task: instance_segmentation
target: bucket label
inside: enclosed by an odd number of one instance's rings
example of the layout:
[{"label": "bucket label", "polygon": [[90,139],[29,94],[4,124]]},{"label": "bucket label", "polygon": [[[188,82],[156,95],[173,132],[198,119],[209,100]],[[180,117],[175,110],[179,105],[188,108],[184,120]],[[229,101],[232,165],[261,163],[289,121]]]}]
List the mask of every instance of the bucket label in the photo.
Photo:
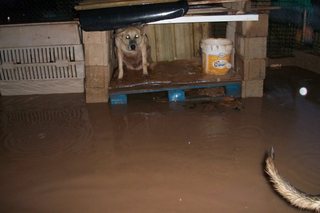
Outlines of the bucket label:
[{"label": "bucket label", "polygon": [[213,62],[212,66],[215,68],[219,69],[223,69],[226,65],[227,62],[224,60],[217,60]]},{"label": "bucket label", "polygon": [[231,64],[229,63],[230,59],[230,55],[225,55],[222,57],[221,57],[218,55],[208,55],[207,58],[207,72],[219,75],[223,75],[227,73],[231,67]]}]

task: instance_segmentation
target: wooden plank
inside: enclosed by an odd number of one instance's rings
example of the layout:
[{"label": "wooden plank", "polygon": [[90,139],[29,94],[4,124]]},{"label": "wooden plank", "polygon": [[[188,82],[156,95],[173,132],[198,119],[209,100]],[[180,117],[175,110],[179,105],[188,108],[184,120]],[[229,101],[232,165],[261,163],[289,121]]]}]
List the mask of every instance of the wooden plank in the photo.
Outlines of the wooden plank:
[{"label": "wooden plank", "polygon": [[255,12],[259,12],[257,13],[261,12],[275,10],[279,10],[282,8],[279,6],[258,6],[256,7],[251,7],[251,11]]},{"label": "wooden plank", "polygon": [[243,80],[262,80],[265,78],[266,70],[266,59],[244,59],[240,56],[236,54],[235,59],[235,67],[238,73],[241,75]]},{"label": "wooden plank", "polygon": [[91,32],[82,31],[83,43],[90,44],[103,43],[107,43],[112,35],[112,31],[89,31]]},{"label": "wooden plank", "polygon": [[232,70],[230,70],[228,74],[222,76],[218,76],[204,73],[201,64],[201,60],[197,58],[198,59],[186,60],[175,60],[170,62],[166,61],[156,63],[154,69],[149,74],[148,78],[141,78],[141,71],[133,72],[126,72],[123,79],[120,81],[114,76],[111,81],[109,88],[111,89],[118,88],[123,88],[127,89],[134,88],[141,86],[145,87],[149,86],[153,87],[155,85],[170,85],[174,84],[181,85],[185,84],[204,83],[227,82],[237,81],[241,80],[241,76],[237,73]]},{"label": "wooden plank", "polygon": [[259,21],[258,21],[238,22],[236,28],[237,33],[238,33],[246,37],[267,37],[268,33],[269,15],[267,14],[259,14]]},{"label": "wooden plank", "polygon": [[100,65],[103,66],[108,66],[110,61],[109,57],[109,50],[108,52],[109,45],[106,43],[98,43],[86,44],[85,42],[84,46],[85,54],[85,65],[90,66]]},{"label": "wooden plank", "polygon": [[222,13],[226,13],[231,14],[229,13],[234,13],[237,11],[235,10],[234,10],[222,7],[211,7],[209,8],[193,8],[188,10],[187,15],[198,15],[202,14],[202,15],[204,14],[209,15],[207,14]]},{"label": "wooden plank", "polygon": [[149,43],[151,50],[151,57],[153,61],[153,62],[157,62],[158,61],[157,59],[156,44],[156,40],[155,25],[147,25],[145,29],[146,31],[146,33],[148,37]]},{"label": "wooden plank", "polygon": [[108,94],[108,90],[105,88],[86,88],[86,103],[101,103],[108,102],[108,98],[109,98]]},{"label": "wooden plank", "polygon": [[222,3],[238,2],[245,2],[250,0],[188,0],[188,4],[191,5],[200,5],[207,4]]},{"label": "wooden plank", "polygon": [[60,22],[54,23],[46,22],[48,23],[26,24],[4,25],[0,25],[0,48],[21,48],[39,46],[62,45],[68,45],[81,44],[79,29],[79,22],[69,21],[71,22]]},{"label": "wooden plank", "polygon": [[251,3],[252,7],[258,7],[263,6],[263,7],[267,6],[271,6],[272,5],[272,1],[270,0],[266,0],[262,1],[256,1]]},{"label": "wooden plank", "polygon": [[209,23],[201,23],[202,31],[202,36],[203,38],[207,38],[212,37],[212,35],[213,25]]},{"label": "wooden plank", "polygon": [[190,24],[178,24],[174,25],[174,29],[175,49],[175,54],[174,59],[189,59],[193,57],[194,53],[193,36],[192,25]]},{"label": "wooden plank", "polygon": [[249,81],[243,81],[242,84],[242,98],[255,97],[263,97],[263,85],[264,81],[262,80],[251,80]]},{"label": "wooden plank", "polygon": [[127,96],[133,94],[153,93],[156,92],[168,92],[168,102],[186,101],[186,92],[195,89],[201,89],[202,91],[215,89],[220,88],[224,90],[225,96],[234,97],[241,97],[241,89],[242,85],[240,81],[235,82],[230,82],[218,83],[202,85],[188,84],[190,85],[180,85],[172,87],[161,87],[155,86],[152,88],[138,88],[126,90],[110,90],[110,100],[111,104],[127,104]]},{"label": "wooden plank", "polygon": [[28,80],[6,81],[0,81],[1,95],[5,96],[18,95],[23,95],[42,94],[46,94],[69,93],[84,93],[84,84],[83,79],[56,79],[54,80],[42,80],[44,81],[36,80]]},{"label": "wooden plank", "polygon": [[237,81],[227,81],[221,82],[201,83],[183,84],[179,84],[159,85],[151,85],[153,86],[146,85],[142,86],[138,86],[131,88],[113,88],[109,89],[109,95],[134,94],[149,93],[156,92],[160,92],[174,90],[181,90],[200,89],[209,88],[222,87],[232,85],[237,85],[241,83],[240,79]]},{"label": "wooden plank", "polygon": [[80,10],[87,10],[96,9],[109,8],[126,6],[143,5],[149,4],[166,3],[171,2],[175,2],[178,0],[88,0],[80,3],[79,5],[75,6],[75,9],[79,11]]},{"label": "wooden plank", "polygon": [[194,23],[193,25],[192,23],[193,29],[193,36],[194,52],[194,56],[199,57],[201,54],[200,45],[201,41],[203,38],[202,28],[202,24],[200,23]]},{"label": "wooden plank", "polygon": [[266,58],[267,46],[267,37],[245,37],[239,34],[236,34],[235,41],[235,46],[236,52],[244,58],[249,59],[262,59]]},{"label": "wooden plank", "polygon": [[194,52],[194,56],[198,57],[199,56],[201,55],[200,44],[201,44],[201,40],[204,39],[209,38],[210,29],[211,27],[209,23],[194,23],[192,24],[193,28],[193,40]]},{"label": "wooden plank", "polygon": [[172,25],[156,25],[155,27],[156,39],[155,37],[156,44],[156,48],[157,61],[170,61],[174,59],[174,33],[174,26]]},{"label": "wooden plank", "polygon": [[170,61],[176,59],[190,59],[196,56],[200,56],[200,43],[202,39],[209,37],[211,24],[207,23],[196,23],[192,24],[181,24],[161,26],[157,25],[147,25],[146,30],[149,39],[149,43],[151,48],[151,55],[154,62],[165,61]]},{"label": "wooden plank", "polygon": [[99,31],[89,32],[83,31],[83,39],[85,54],[85,64],[91,66],[98,65],[105,66],[109,66],[111,62],[112,52],[111,53],[112,43],[111,41],[112,37],[112,31],[105,31],[101,32]]},{"label": "wooden plank", "polygon": [[86,76],[85,81],[86,88],[104,88],[106,87],[107,79],[107,75],[109,70],[108,66],[86,66],[85,68],[86,72]]}]

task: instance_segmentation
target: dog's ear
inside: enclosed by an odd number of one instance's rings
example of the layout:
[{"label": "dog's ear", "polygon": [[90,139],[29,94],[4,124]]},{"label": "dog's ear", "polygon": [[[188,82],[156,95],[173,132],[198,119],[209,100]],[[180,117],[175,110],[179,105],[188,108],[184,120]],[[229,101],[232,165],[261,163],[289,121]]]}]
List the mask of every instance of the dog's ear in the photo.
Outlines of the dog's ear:
[{"label": "dog's ear", "polygon": [[119,34],[125,31],[125,28],[119,28],[115,30],[115,34]]},{"label": "dog's ear", "polygon": [[139,28],[141,32],[141,35],[145,35],[147,30],[147,25],[145,24],[141,25],[137,28]]}]

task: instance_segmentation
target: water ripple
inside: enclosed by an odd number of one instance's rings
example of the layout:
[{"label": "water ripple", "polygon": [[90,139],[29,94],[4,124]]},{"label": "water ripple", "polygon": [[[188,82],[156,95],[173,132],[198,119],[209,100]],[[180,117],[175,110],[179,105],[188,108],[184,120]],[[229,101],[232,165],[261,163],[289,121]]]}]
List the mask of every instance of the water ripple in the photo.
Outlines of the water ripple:
[{"label": "water ripple", "polygon": [[64,153],[79,153],[88,145],[88,141],[92,133],[92,129],[88,120],[87,111],[83,108],[62,108],[64,109],[48,110],[8,111],[3,114],[4,122],[2,148],[4,153],[15,158],[26,157],[34,157],[60,155]]}]

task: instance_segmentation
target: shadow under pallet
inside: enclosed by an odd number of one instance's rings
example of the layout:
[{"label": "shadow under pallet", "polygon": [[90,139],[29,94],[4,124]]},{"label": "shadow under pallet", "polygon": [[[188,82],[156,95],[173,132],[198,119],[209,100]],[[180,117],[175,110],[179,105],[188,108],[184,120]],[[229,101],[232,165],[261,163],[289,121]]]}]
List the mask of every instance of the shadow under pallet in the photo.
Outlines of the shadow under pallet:
[{"label": "shadow under pallet", "polygon": [[241,97],[241,79],[240,75],[231,70],[226,75],[220,76],[207,74],[203,72],[200,60],[175,60],[177,61],[165,62],[160,62],[155,65],[153,69],[149,71],[149,75],[145,77],[142,75],[142,71],[126,71],[122,80],[117,80],[117,72],[113,77],[110,83],[109,92],[111,104],[127,104],[128,100],[128,95],[133,94],[137,94],[161,92],[167,92],[168,101],[172,102],[183,101],[187,100],[186,91],[195,90],[221,88],[224,92],[224,96],[233,97]]}]

